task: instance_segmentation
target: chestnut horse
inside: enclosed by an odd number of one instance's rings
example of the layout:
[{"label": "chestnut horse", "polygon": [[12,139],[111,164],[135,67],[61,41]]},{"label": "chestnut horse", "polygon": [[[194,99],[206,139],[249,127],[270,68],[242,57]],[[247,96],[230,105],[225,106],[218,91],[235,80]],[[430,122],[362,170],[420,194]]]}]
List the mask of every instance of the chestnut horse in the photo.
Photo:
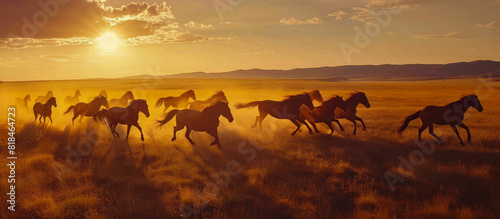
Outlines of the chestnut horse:
[{"label": "chestnut horse", "polygon": [[25,107],[29,112],[28,102],[32,101],[31,100],[31,96],[29,94],[27,95],[23,98],[16,98],[16,104],[21,107]]},{"label": "chestnut horse", "polygon": [[316,123],[324,123],[331,129],[330,135],[332,135],[334,131],[333,127],[331,122],[333,121],[337,123],[342,131],[344,131],[344,129],[337,119],[335,119],[335,110],[337,107],[343,110],[347,110],[344,100],[339,96],[336,95],[326,101],[322,102],[322,105],[311,110],[305,106],[300,106],[300,113],[301,111],[300,117],[309,122],[317,133],[320,133],[315,124]]},{"label": "chestnut horse", "polygon": [[84,103],[82,102],[78,103],[75,105],[70,106],[64,114],[65,114],[69,113],[72,109],[74,111],[74,115],[72,119],[73,126],[74,124],[74,120],[79,116],[80,116],[80,120],[78,121],[82,122],[83,119],[86,115],[87,117],[94,116],[100,110],[101,106],[106,106],[104,107],[109,108],[109,106],[108,102],[105,97],[101,96],[95,98],[95,99],[88,103]]},{"label": "chestnut horse", "polygon": [[314,133],[308,125],[303,118],[300,118],[300,112],[299,108],[303,105],[306,105],[310,110],[314,109],[310,95],[307,93],[303,93],[303,94],[288,96],[285,100],[281,101],[274,101],[268,100],[260,101],[256,101],[245,104],[237,104],[236,107],[238,109],[254,107],[258,106],[259,116],[256,117],[255,122],[252,128],[256,127],[258,122],[262,130],[262,122],[268,114],[278,119],[287,119],[291,121],[295,126],[296,124],[296,128],[291,134],[292,136],[296,134],[296,132],[300,130],[300,124],[296,121],[298,121],[305,125],[308,129],[310,134]]},{"label": "chestnut horse", "polygon": [[107,92],[104,90],[100,91],[100,92],[98,96],[93,97],[89,97],[87,100],[87,102],[89,102],[93,100],[94,98],[95,100],[95,97],[103,96],[103,97],[107,98],[108,96],[107,97]]},{"label": "chestnut horse", "polygon": [[190,109],[196,110],[200,111],[216,102],[217,101],[228,103],[228,101],[223,91],[218,91],[218,92],[210,97],[206,100],[205,101],[201,101],[195,100],[195,101],[190,103],[189,108]]},{"label": "chestnut horse", "polygon": [[130,100],[135,100],[133,93],[131,91],[127,91],[120,99],[110,99],[109,103],[111,107],[112,106],[125,107],[129,105],[128,102]]},{"label": "chestnut horse", "polygon": [[158,109],[163,103],[165,107],[163,113],[171,106],[175,108],[186,108],[189,104],[188,99],[189,101],[189,98],[196,100],[196,98],[195,94],[193,90],[189,90],[177,97],[172,97],[172,96],[161,98],[158,99],[155,105]]},{"label": "chestnut horse", "polygon": [[370,104],[367,98],[365,93],[356,91],[357,92],[351,93],[351,95],[345,101],[346,106],[348,110],[345,110],[338,108],[335,111],[335,118],[340,119],[346,119],[350,121],[354,124],[354,128],[353,133],[355,136],[357,128],[356,124],[356,120],[360,121],[363,127],[363,130],[367,130],[363,120],[360,117],[356,116],[356,112],[357,112],[356,108],[360,103],[364,105],[366,108],[370,108]]},{"label": "chestnut horse", "polygon": [[214,104],[200,111],[190,109],[186,109],[180,110],[176,109],[169,112],[167,114],[163,120],[158,120],[157,122],[160,127],[169,122],[172,118],[176,116],[176,125],[173,129],[173,136],[172,141],[176,141],[176,132],[182,130],[186,126],[186,131],[185,136],[190,143],[194,145],[194,141],[190,137],[191,131],[203,131],[213,136],[216,139],[209,145],[212,146],[216,144],[221,148],[217,131],[219,124],[219,118],[221,115],[226,118],[227,118],[229,122],[233,122],[233,117],[229,108],[228,103],[217,101]]},{"label": "chestnut horse", "polygon": [[322,96],[318,90],[312,90],[314,91],[307,92],[310,96],[313,101],[315,100],[321,103],[324,101]]},{"label": "chestnut horse", "polygon": [[465,145],[459,134],[456,126],[459,126],[467,131],[467,142],[470,143],[471,141],[471,135],[468,127],[461,122],[463,121],[465,112],[471,107],[475,108],[478,112],[482,112],[483,108],[477,96],[473,94],[468,96],[464,96],[457,101],[451,103],[445,106],[428,106],[417,112],[407,117],[404,121],[402,125],[398,130],[398,134],[401,134],[408,126],[409,122],[415,119],[420,118],[423,124],[418,131],[418,140],[421,141],[421,135],[424,130],[428,127],[429,129],[429,133],[438,140],[439,144],[443,142],[441,138],[434,134],[433,129],[433,124],[442,125],[450,125],[456,134],[459,139],[462,146],[466,146]]},{"label": "chestnut horse", "polygon": [[42,116],[43,118],[43,124],[45,124],[46,117],[48,117],[50,119],[51,125],[52,123],[51,115],[52,111],[51,108],[52,106],[57,107],[57,105],[55,97],[51,97],[45,104],[43,104],[39,102],[34,104],[33,109],[34,114],[35,118],[35,124],[38,116],[39,114],[40,116],[39,120],[41,124]]},{"label": "chestnut horse", "polygon": [[80,90],[76,90],[75,94],[73,95],[75,96],[67,96],[64,100],[65,103],[69,105],[73,105],[78,103],[79,102],[79,98],[81,95]]},{"label": "chestnut horse", "polygon": [[132,125],[138,128],[141,134],[141,141],[144,141],[144,138],[142,130],[138,123],[139,116],[139,112],[141,112],[147,117],[151,116],[150,115],[148,107],[146,100],[138,99],[131,101],[130,105],[125,108],[119,107],[113,107],[108,110],[104,109],[94,115],[94,121],[99,121],[104,123],[108,125],[112,134],[115,138],[119,138],[119,135],[116,131],[116,126],[119,124],[123,124],[127,125],[127,132],[126,139],[127,141],[130,131]]}]

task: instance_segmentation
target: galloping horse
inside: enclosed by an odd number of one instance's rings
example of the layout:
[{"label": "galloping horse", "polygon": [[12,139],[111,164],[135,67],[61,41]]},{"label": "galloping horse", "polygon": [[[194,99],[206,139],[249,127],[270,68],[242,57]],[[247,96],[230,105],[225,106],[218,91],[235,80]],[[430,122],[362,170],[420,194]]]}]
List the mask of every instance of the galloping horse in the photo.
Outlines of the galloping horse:
[{"label": "galloping horse", "polygon": [[27,95],[23,98],[16,98],[16,105],[23,107],[24,107],[28,110],[29,110],[28,103],[29,102],[31,101],[31,97],[29,94]]},{"label": "galloping horse", "polygon": [[70,106],[64,114],[65,114],[69,113],[72,109],[74,111],[74,115],[72,119],[72,122],[74,126],[74,121],[79,115],[80,117],[80,123],[86,115],[88,117],[95,115],[98,111],[99,112],[101,106],[106,106],[104,107],[109,108],[109,106],[108,102],[105,97],[100,96],[98,97],[97,97],[93,100],[91,102],[87,103],[80,102],[75,105]]},{"label": "galloping horse", "polygon": [[33,110],[35,118],[35,124],[38,116],[39,114],[40,116],[39,120],[41,124],[42,116],[44,121],[43,124],[45,124],[46,117],[48,117],[50,119],[51,125],[52,123],[51,115],[52,111],[51,108],[52,106],[57,107],[57,105],[55,97],[51,97],[45,104],[43,104],[39,102],[35,103],[33,107]]},{"label": "galloping horse", "polygon": [[171,106],[175,108],[186,108],[189,104],[188,100],[190,98],[194,100],[196,100],[196,98],[195,94],[193,90],[189,90],[180,95],[181,96],[176,97],[168,96],[170,97],[159,98],[155,105],[158,109],[163,103],[165,106],[163,113]]},{"label": "galloping horse", "polygon": [[300,118],[300,112],[299,108],[303,105],[306,105],[310,110],[314,109],[310,95],[307,93],[303,93],[303,94],[288,96],[285,100],[281,101],[274,101],[268,100],[260,101],[256,101],[245,104],[237,104],[236,107],[237,109],[253,107],[258,106],[259,114],[256,118],[254,125],[253,124],[252,128],[256,126],[258,122],[262,130],[262,122],[268,114],[278,119],[287,119],[291,121],[295,126],[296,124],[296,128],[291,134],[293,137],[300,128],[300,124],[296,121],[298,121],[305,125],[308,129],[310,134],[314,133],[308,125],[303,118]]},{"label": "galloping horse", "polygon": [[228,103],[228,101],[223,91],[218,91],[218,92],[207,99],[208,100],[203,101],[199,101],[195,100],[195,101],[190,103],[189,108],[191,109],[200,111],[216,102],[217,101]]},{"label": "galloping horse", "polygon": [[428,126],[429,130],[429,133],[434,137],[442,144],[443,140],[433,133],[433,124],[442,125],[450,125],[456,134],[459,139],[462,146],[466,146],[465,145],[459,134],[456,126],[459,126],[467,131],[467,142],[470,143],[471,141],[471,137],[469,129],[466,125],[462,123],[464,116],[465,112],[471,107],[475,108],[478,112],[482,112],[483,108],[477,96],[473,94],[468,96],[464,96],[457,101],[451,103],[445,106],[428,106],[417,112],[407,117],[404,121],[402,126],[398,130],[398,134],[401,134],[408,126],[409,122],[415,119],[420,118],[423,124],[418,131],[418,140],[421,141],[421,134]]},{"label": "galloping horse", "polygon": [[130,105],[125,108],[119,107],[113,107],[108,110],[104,109],[97,113],[94,117],[94,121],[100,121],[107,124],[109,126],[110,130],[115,138],[119,138],[119,135],[116,131],[116,126],[119,124],[127,124],[127,131],[126,140],[128,140],[129,133],[132,125],[138,128],[141,134],[141,140],[144,141],[142,129],[138,124],[139,112],[141,112],[148,117],[150,116],[146,100],[140,99],[131,101]]},{"label": "galloping horse", "polygon": [[69,105],[73,105],[79,102],[79,98],[81,95],[80,90],[76,90],[76,91],[73,97],[71,96],[67,96],[64,100],[65,103]]},{"label": "galloping horse", "polygon": [[334,131],[331,122],[333,121],[337,123],[342,131],[344,131],[343,127],[335,117],[335,110],[337,107],[343,110],[347,110],[344,100],[339,96],[336,95],[326,101],[322,102],[322,105],[311,110],[305,106],[301,106],[300,109],[301,114],[300,117],[304,119],[310,123],[316,132],[316,133],[320,133],[315,124],[316,123],[325,123],[331,130],[330,136]]},{"label": "galloping horse", "polygon": [[53,97],[53,95],[52,91],[48,91],[46,95],[44,96],[39,96],[35,99],[35,103],[39,103],[38,102],[42,103],[46,103],[49,99]]},{"label": "galloping horse", "polygon": [[120,99],[111,99],[109,102],[110,105],[113,106],[119,106],[124,107],[128,106],[128,101],[131,100],[135,100],[133,93],[131,91],[127,91]]},{"label": "galloping horse", "polygon": [[228,103],[217,101],[214,104],[200,111],[190,109],[186,109],[180,110],[176,109],[169,112],[167,114],[163,120],[158,120],[157,122],[160,127],[167,123],[175,116],[177,116],[176,121],[176,126],[172,129],[174,130],[173,135],[172,141],[176,141],[176,132],[182,130],[186,126],[186,131],[185,136],[190,143],[194,145],[194,141],[190,138],[190,134],[192,130],[197,131],[203,131],[213,136],[216,139],[209,145],[212,146],[216,144],[221,148],[217,132],[217,128],[219,125],[219,118],[221,115],[226,118],[227,118],[229,122],[233,122],[233,117],[229,108]]},{"label": "galloping horse", "polygon": [[315,100],[321,103],[323,102],[323,98],[321,94],[318,90],[312,90],[314,91],[307,92],[310,96],[313,101]]},{"label": "galloping horse", "polygon": [[367,130],[363,120],[360,117],[356,116],[356,112],[357,112],[356,108],[360,103],[364,105],[366,108],[370,108],[370,104],[367,98],[365,93],[356,91],[357,92],[351,93],[351,96],[346,99],[345,102],[347,109],[348,110],[345,110],[338,108],[335,111],[335,118],[340,119],[346,119],[350,121],[354,124],[354,128],[353,133],[355,136],[357,128],[356,124],[356,120],[360,121],[363,127],[363,130]]},{"label": "galloping horse", "polygon": [[102,96],[106,98],[108,97],[107,94],[108,93],[104,90],[100,91],[99,95],[96,96],[94,97],[89,97],[87,100],[87,102],[89,102],[93,100],[94,98],[95,100],[95,97],[97,97]]}]

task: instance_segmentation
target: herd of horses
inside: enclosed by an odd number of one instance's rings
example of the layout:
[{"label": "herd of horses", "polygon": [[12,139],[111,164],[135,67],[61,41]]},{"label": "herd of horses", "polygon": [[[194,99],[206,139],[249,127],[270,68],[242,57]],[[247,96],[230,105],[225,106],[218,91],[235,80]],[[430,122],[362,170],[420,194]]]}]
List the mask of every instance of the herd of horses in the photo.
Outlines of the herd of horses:
[{"label": "herd of horses", "polygon": [[[283,119],[291,121],[296,127],[291,136],[295,135],[302,125],[306,126],[310,134],[314,134],[310,126],[319,134],[316,123],[325,123],[330,129],[330,136],[334,131],[332,122],[337,123],[341,131],[345,131],[338,119],[345,119],[351,121],[354,125],[353,135],[357,134],[356,121],[360,121],[365,131],[366,129],[364,122],[360,117],[356,116],[356,107],[361,104],[370,109],[370,104],[365,93],[356,91],[344,100],[342,96],[335,95],[324,101],[321,93],[317,90],[294,95],[286,96],[284,100],[278,101],[268,100],[254,101],[247,103],[239,103],[235,105],[236,109],[257,107],[259,112],[252,127],[259,126],[262,130],[262,122],[268,115],[277,119]],[[176,117],[176,124],[173,128],[172,142],[176,140],[176,132],[186,128],[185,138],[192,144],[196,144],[190,137],[191,131],[205,132],[214,137],[214,141],[210,145],[217,145],[221,148],[217,132],[221,115],[231,123],[234,119],[230,109],[228,100],[222,91],[217,92],[206,100],[197,100],[194,90],[188,90],[180,95],[159,98],[154,107],[164,106],[164,118],[156,121],[159,128]],[[146,100],[136,99],[131,91],[127,91],[121,98],[107,100],[107,93],[103,90],[95,98],[90,98],[88,102],[80,102],[81,93],[78,89],[73,96],[69,96],[64,99],[65,104],[71,105],[63,114],[73,112],[72,123],[79,117],[81,123],[84,117],[92,117],[94,121],[107,125],[115,138],[119,138],[119,133],[115,130],[118,124],[127,125],[126,141],[133,125],[141,132],[141,140],[144,141],[144,136],[141,128],[138,123],[140,111],[148,118],[150,114]],[[469,129],[462,121],[467,110],[472,107],[480,112],[484,110],[477,96],[473,94],[461,98],[445,106],[429,106],[407,117],[398,131],[399,135],[407,128],[410,121],[420,118],[422,125],[418,132],[418,138],[420,142],[422,132],[429,127],[429,133],[440,142],[443,142],[433,131],[433,124],[451,126],[459,139],[462,147],[464,144],[457,130],[457,126],[467,130],[467,142],[472,141]],[[52,107],[57,107],[56,99],[50,90],[45,96],[38,96],[33,107],[34,119],[45,125],[45,119],[48,117],[52,125]],[[29,109],[28,104],[32,97],[28,94],[25,98],[16,98],[17,105]],[[312,102],[316,101],[321,104],[315,107]],[[167,112],[170,107],[175,109]]]}]

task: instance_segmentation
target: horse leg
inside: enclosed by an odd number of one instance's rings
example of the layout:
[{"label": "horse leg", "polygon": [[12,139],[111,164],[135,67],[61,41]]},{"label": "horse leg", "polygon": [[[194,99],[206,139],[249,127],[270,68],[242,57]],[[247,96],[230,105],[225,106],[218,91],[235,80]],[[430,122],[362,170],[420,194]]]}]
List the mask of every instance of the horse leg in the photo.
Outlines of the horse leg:
[{"label": "horse leg", "polygon": [[144,136],[143,135],[142,128],[138,125],[140,124],[137,123],[133,124],[133,125],[138,128],[141,134],[141,141],[144,141]]},{"label": "horse leg", "polygon": [[461,138],[457,129],[456,125],[451,125],[451,126],[459,139],[461,146],[465,146],[465,145]]},{"label": "horse leg", "polygon": [[188,127],[186,127],[186,131],[185,136],[189,142],[193,145],[195,145],[195,142],[191,139],[189,135],[190,135],[191,129]]},{"label": "horse leg", "polygon": [[116,138],[116,136],[114,132],[113,131],[112,124],[110,123],[109,122],[108,126],[110,130],[113,135],[114,138]]},{"label": "horse leg", "polygon": [[38,115],[35,111],[34,113],[35,119],[35,125],[36,123],[36,122]]},{"label": "horse leg", "polygon": [[132,125],[131,124],[127,124],[127,128],[126,141],[128,140],[129,133]]},{"label": "horse leg", "polygon": [[42,123],[42,117],[44,116],[40,115],[39,119],[39,123]]},{"label": "horse leg", "polygon": [[[303,118],[297,117],[296,120],[303,124],[308,128],[309,134],[313,134],[313,131],[312,130]],[[313,125],[313,123],[310,124]],[[317,132],[319,133],[318,130]]]},{"label": "horse leg", "polygon": [[317,128],[317,127],[314,122],[309,122],[315,131],[316,133],[320,133],[318,129]]},{"label": "horse leg", "polygon": [[50,120],[50,121],[51,126],[53,122],[50,114],[48,117]]},{"label": "horse leg", "polygon": [[255,122],[254,125],[251,126],[251,128],[255,128],[260,118],[260,116],[256,116]]},{"label": "horse leg", "polygon": [[217,128],[213,129],[210,129],[206,131],[207,133],[211,135],[215,138],[213,142],[209,145],[211,146],[215,145],[216,143],[221,150],[221,148],[217,132]]},{"label": "horse leg", "polygon": [[340,129],[340,130],[344,132],[345,130],[341,124],[340,124],[339,120],[335,119],[332,120],[332,121],[337,123],[339,125]]},{"label": "horse leg", "polygon": [[419,128],[418,133],[418,141],[421,141],[421,136],[422,132],[429,126],[427,124],[423,123],[421,127]]},{"label": "horse leg", "polygon": [[331,122],[323,122],[330,128],[331,132],[328,134],[331,135],[334,133],[334,130]]},{"label": "horse leg", "polygon": [[289,119],[295,126],[296,124],[296,128],[291,134],[291,136],[295,135],[298,130],[299,132],[300,126],[300,125],[297,121],[293,119]]},{"label": "horse leg", "polygon": [[442,143],[443,142],[441,138],[440,138],[436,135],[435,134],[433,130],[433,125],[432,123],[428,126],[429,128],[429,133],[438,140],[439,143]]},{"label": "horse leg", "polygon": [[359,117],[357,116],[355,116],[355,120],[359,120],[361,123],[363,127],[363,130],[366,131],[366,127],[363,120]]},{"label": "horse leg", "polygon": [[355,135],[357,130],[357,128],[356,121],[354,119],[350,118],[345,118],[348,120],[352,122],[354,126],[353,135]]},{"label": "horse leg", "polygon": [[471,135],[469,129],[465,124],[461,123],[460,122],[459,127],[460,127],[466,130],[467,132],[467,142],[470,143],[471,141]]}]

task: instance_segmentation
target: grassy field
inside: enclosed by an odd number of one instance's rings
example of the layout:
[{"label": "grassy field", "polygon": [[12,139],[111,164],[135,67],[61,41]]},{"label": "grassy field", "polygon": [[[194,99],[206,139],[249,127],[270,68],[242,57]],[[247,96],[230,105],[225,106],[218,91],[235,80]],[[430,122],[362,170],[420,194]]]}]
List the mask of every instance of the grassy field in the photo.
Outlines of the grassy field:
[{"label": "grassy field", "polygon": [[[33,100],[51,90],[57,98],[58,106],[53,112],[54,124],[43,127],[34,124],[31,110],[18,109],[16,133],[18,158],[16,172],[16,213],[7,212],[6,196],[8,167],[6,157],[7,147],[0,147],[0,190],[2,194],[0,217],[21,218],[27,217],[122,218],[177,218],[187,215],[206,218],[340,218],[351,217],[398,218],[402,217],[449,218],[500,218],[500,137],[500,96],[495,89],[483,87],[477,90],[483,84],[478,80],[448,80],[401,82],[325,82],[313,80],[274,80],[172,79],[158,81],[146,80],[109,80],[0,83],[4,116],[0,116],[0,127],[6,127],[6,108],[14,103],[15,98],[31,94]],[[280,100],[285,95],[294,94],[315,89],[319,89],[325,99],[334,94],[346,96],[354,90],[366,92],[372,108],[358,107],[358,115],[366,122],[367,130],[363,132],[359,123],[357,136],[352,135],[353,124],[341,119],[346,131],[341,133],[337,127],[333,136],[322,134],[309,135],[304,127],[296,136],[290,137],[294,124],[269,117],[264,120],[262,131],[250,128],[257,114],[257,109],[235,110],[234,103],[265,99]],[[194,89],[198,99],[206,99],[217,90],[223,90],[229,100],[235,120],[231,123],[221,116],[219,133],[222,149],[208,146],[213,139],[205,133],[192,133],[192,138],[197,144],[193,147],[184,137],[184,130],[179,133],[177,141],[171,143],[173,120],[159,130],[153,123],[162,117],[162,108],[155,108],[154,104],[159,97],[178,95],[188,89]],[[407,131],[398,137],[396,130],[404,118],[428,105],[442,105],[458,100],[462,95],[479,92],[484,111],[480,113],[472,108],[464,122],[471,129],[472,143],[462,148],[450,126],[435,126],[435,132],[446,140],[410,170],[398,168],[402,159],[415,159],[409,155],[422,150],[415,141],[420,121],[413,121]],[[77,88],[81,90],[83,100],[98,94],[100,90],[107,90],[109,98],[118,98],[128,90],[132,90],[137,98],[147,99],[151,117],[140,115],[139,124],[144,128],[145,142],[141,142],[139,131],[133,127],[128,142],[124,140],[125,127],[118,128],[122,139],[114,139],[106,127],[88,119],[71,126],[71,116],[62,114],[70,106],[63,104],[64,97],[72,95]],[[403,176],[404,182],[397,183],[392,191],[384,176],[388,171]],[[7,142],[7,128],[0,128],[0,142]],[[319,124],[320,131],[328,134],[328,127]],[[432,140],[427,131],[423,135],[424,140]],[[459,130],[464,140],[466,136],[465,130]],[[492,82],[498,89],[500,82]]]}]

